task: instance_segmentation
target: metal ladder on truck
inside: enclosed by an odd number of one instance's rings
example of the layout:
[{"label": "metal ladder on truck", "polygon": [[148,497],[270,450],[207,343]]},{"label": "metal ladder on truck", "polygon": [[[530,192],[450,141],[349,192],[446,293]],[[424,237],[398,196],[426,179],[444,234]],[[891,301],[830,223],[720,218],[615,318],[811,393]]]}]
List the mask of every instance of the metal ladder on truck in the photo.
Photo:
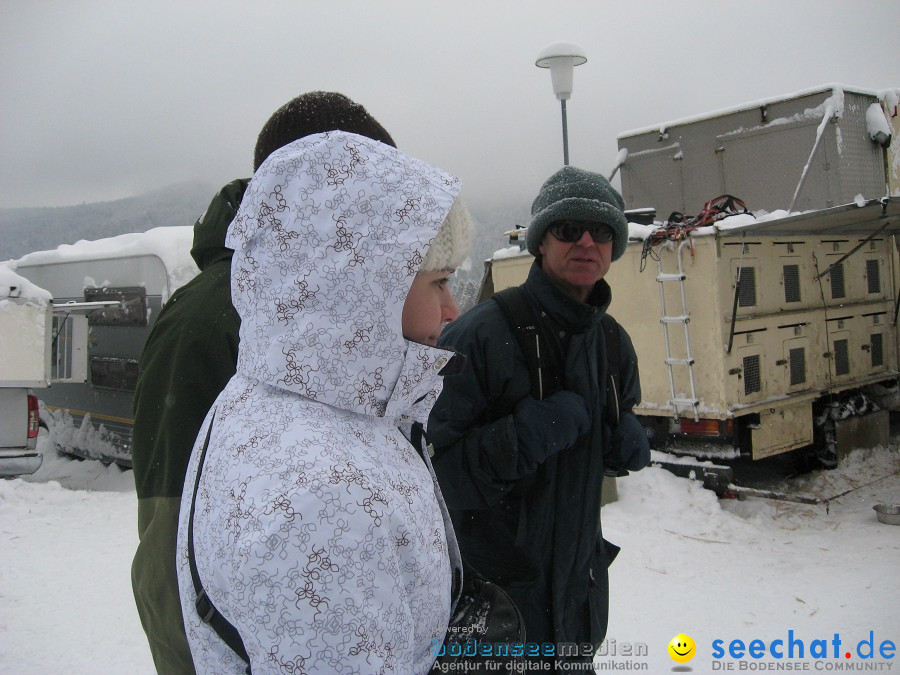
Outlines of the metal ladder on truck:
[{"label": "metal ladder on truck", "polygon": [[[678,245],[675,252],[677,263],[677,273],[664,273],[661,251],[657,259],[658,274],[657,279],[660,291],[661,323],[663,327],[666,352],[665,362],[667,367],[671,394],[670,402],[677,417],[681,417],[683,412],[689,411],[695,421],[699,421],[699,400],[697,399],[693,369],[694,362],[688,326],[690,321],[686,300],[685,282],[686,276],[683,265],[682,250],[685,246],[690,246],[690,239],[684,239]],[[681,313],[677,315],[670,315],[666,303],[666,286],[669,282],[679,284],[681,303]],[[680,397],[676,391],[674,368],[687,368],[690,385],[690,398]],[[683,327],[685,351],[684,355],[673,356],[671,340],[670,327],[679,324]]]}]

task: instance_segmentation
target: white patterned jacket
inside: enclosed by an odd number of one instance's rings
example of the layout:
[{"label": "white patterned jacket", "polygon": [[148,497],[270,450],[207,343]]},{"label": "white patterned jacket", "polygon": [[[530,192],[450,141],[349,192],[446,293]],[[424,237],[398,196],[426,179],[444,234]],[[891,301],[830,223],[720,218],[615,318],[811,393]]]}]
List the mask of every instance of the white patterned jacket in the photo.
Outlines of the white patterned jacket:
[{"label": "white patterned jacket", "polygon": [[187,524],[200,454],[212,418],[212,431],[197,494],[193,530],[198,573],[214,605],[239,631],[255,673],[427,673],[434,659],[434,640],[442,641],[451,611],[451,577],[460,560],[444,504],[432,472],[401,431],[415,421],[424,423],[441,387],[439,373],[453,353],[404,340],[401,329],[401,309],[416,271],[459,190],[458,179],[385,145],[353,134],[329,131],[296,141],[270,155],[253,177],[225,243],[235,250],[232,265],[232,300],[242,320],[237,372],[216,401],[199,434],[186,476],[178,536],[179,585],[186,628],[196,668],[201,673],[244,673],[245,665],[197,615],[187,555]]}]

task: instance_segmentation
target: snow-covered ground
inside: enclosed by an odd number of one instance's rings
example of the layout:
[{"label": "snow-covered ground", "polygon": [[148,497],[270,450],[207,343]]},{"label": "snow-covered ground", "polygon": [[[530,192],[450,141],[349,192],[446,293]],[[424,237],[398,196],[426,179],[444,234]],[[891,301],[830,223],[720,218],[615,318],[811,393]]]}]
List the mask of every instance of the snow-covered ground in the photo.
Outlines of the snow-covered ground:
[{"label": "snow-covered ground", "polygon": [[[900,528],[878,523],[872,504],[900,502],[900,445],[856,451],[836,471],[811,474],[793,482],[804,492],[826,497],[860,487],[824,507],[761,500],[719,501],[713,494],[655,467],[618,481],[619,501],[604,508],[604,535],[623,549],[610,571],[611,590],[609,639],[597,659],[599,673],[636,669],[656,673],[690,669],[699,673],[796,664],[801,670],[822,671],[865,665],[897,671],[897,657],[883,658],[877,652],[884,641],[900,642]],[[131,558],[136,545],[136,500],[130,471],[56,456],[50,434],[42,432],[39,443],[45,455],[44,466],[32,477],[0,481],[0,673],[124,674],[153,672],[153,665],[133,603],[129,578]],[[675,664],[667,654],[667,643],[680,632],[693,637],[698,655],[686,664]],[[761,640],[766,657],[734,659],[727,652],[733,640],[742,640],[745,651],[753,640]],[[856,645],[873,631],[875,659],[860,659]],[[788,659],[789,634],[804,643],[804,659]],[[810,659],[815,640],[827,640],[828,659]],[[714,640],[722,640],[723,658],[713,659]],[[832,658],[834,634],[841,640],[839,658]],[[771,657],[770,650],[784,649],[784,659]]]},{"label": "snow-covered ground", "polygon": [[891,447],[855,451],[833,472],[815,472],[789,482],[794,489],[823,498],[859,488],[825,505],[814,506],[759,499],[740,501],[717,500],[713,493],[655,467],[619,481],[619,501],[604,508],[604,535],[623,547],[611,570],[611,615],[608,640],[647,643],[649,672],[670,671],[676,664],[666,654],[666,643],[681,632],[691,636],[697,644],[697,657],[688,665],[700,673],[711,672],[730,657],[713,664],[713,641],[722,639],[725,651],[733,640],[742,640],[745,646],[757,638],[766,645],[767,659],[744,658],[750,666],[780,661],[768,654],[768,644],[781,638],[787,646],[789,630],[805,641],[807,658],[812,640],[832,640],[836,632],[842,641],[841,658],[818,664],[809,660],[809,670],[826,669],[836,661],[859,664],[855,646],[873,631],[877,646],[886,638],[897,644],[900,637],[900,527],[879,523],[872,507],[875,503],[900,503],[900,450],[895,442]]}]

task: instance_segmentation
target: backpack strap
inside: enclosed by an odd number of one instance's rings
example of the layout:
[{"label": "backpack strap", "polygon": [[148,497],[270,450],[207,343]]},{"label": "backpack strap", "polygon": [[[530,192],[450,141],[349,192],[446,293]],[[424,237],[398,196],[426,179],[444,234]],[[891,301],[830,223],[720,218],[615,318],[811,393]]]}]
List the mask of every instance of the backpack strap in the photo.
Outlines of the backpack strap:
[{"label": "backpack strap", "polygon": [[619,362],[620,342],[619,327],[617,322],[610,314],[605,314],[600,318],[605,337],[607,372],[607,390],[605,416],[607,424],[611,427],[617,426],[619,419],[619,395],[620,387],[618,366]]},{"label": "backpack strap", "polygon": [[[526,358],[528,365],[533,397],[540,400],[563,387],[564,360],[557,340],[554,340],[546,323],[540,319],[521,286],[515,286],[495,293],[492,297],[502,309]],[[604,314],[600,320],[605,337],[607,371],[605,419],[606,424],[613,428],[619,423],[619,361],[620,345],[619,324],[610,314]]]},{"label": "backpack strap", "polygon": [[242,640],[237,630],[215,607],[203,587],[195,561],[195,557],[193,541],[193,525],[196,501],[200,479],[207,450],[210,440],[215,412],[210,422],[201,454],[195,482],[189,518],[188,537],[188,553],[189,563],[194,589],[196,594],[195,607],[202,621],[210,626],[216,633],[247,665],[246,673],[250,673],[250,661]]},{"label": "backpack strap", "polygon": [[557,341],[553,340],[546,322],[541,321],[521,285],[496,292],[492,297],[501,308],[522,350],[528,364],[531,387],[531,396],[540,401],[563,387],[563,357]]}]

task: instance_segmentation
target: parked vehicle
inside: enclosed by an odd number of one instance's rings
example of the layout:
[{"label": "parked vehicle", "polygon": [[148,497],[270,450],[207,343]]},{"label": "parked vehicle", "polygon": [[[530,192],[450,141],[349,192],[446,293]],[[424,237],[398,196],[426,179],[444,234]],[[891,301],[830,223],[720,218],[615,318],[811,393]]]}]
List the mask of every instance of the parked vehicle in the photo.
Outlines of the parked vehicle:
[{"label": "parked vehicle", "polygon": [[[717,460],[744,456],[755,460],[812,446],[823,464],[833,466],[839,453],[858,443],[876,445],[887,441],[889,394],[897,392],[898,364],[897,310],[900,305],[900,269],[896,233],[900,231],[900,196],[896,148],[888,156],[887,140],[872,133],[872,106],[896,125],[896,108],[887,112],[876,93],[828,88],[620,136],[622,189],[628,205],[697,214],[705,202],[727,192],[743,198],[758,215],[733,215],[694,230],[680,214],[649,226],[631,222],[628,250],[606,275],[613,289],[612,314],[631,334],[639,359],[643,400],[637,411],[651,435],[717,439],[725,443],[702,451]],[[507,248],[487,263],[481,297],[524,280],[532,256]],[[722,467],[672,462],[723,490],[732,474]],[[524,230],[514,230],[510,240],[523,246]],[[649,212],[630,212],[634,222]]]},{"label": "parked vehicle", "polygon": [[42,456],[36,448],[39,425],[38,402],[31,388],[47,386],[49,380],[49,342],[46,338],[50,330],[52,306],[49,295],[39,289],[23,289],[27,282],[14,274],[5,266],[0,271],[0,328],[2,335],[0,342],[0,476],[6,477],[33,473],[41,466]]},{"label": "parked vehicle", "polygon": [[54,250],[31,253],[13,262],[17,273],[52,294],[54,310],[46,344],[49,364],[48,382],[33,384],[34,391],[55,419],[58,449],[74,455],[111,462],[127,467],[131,466],[132,397],[137,378],[140,352],[159,311],[174,290],[191,279],[198,271],[190,256],[192,227],[166,227],[138,233],[62,246]]}]

